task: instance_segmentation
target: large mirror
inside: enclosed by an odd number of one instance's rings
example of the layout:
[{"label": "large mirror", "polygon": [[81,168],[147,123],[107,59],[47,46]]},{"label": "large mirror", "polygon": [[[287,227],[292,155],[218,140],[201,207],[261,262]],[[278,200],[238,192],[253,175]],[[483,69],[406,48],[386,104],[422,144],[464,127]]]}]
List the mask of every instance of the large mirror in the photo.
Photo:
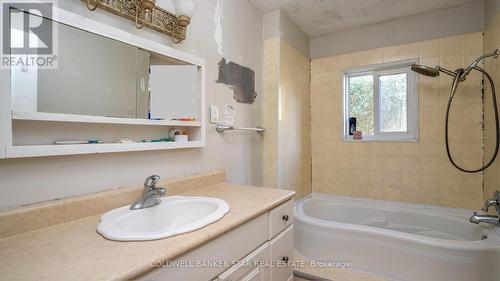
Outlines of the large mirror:
[{"label": "large mirror", "polygon": [[[113,117],[151,119],[198,118],[200,105],[199,96],[200,82],[197,66],[167,57],[112,39],[95,34],[64,24],[52,22],[57,25],[58,35],[58,69],[38,69],[32,66],[28,67],[16,66],[11,69],[12,108],[14,112],[30,112],[87,115]],[[21,25],[15,25],[16,17],[11,17],[11,48],[20,42],[25,35]]]}]

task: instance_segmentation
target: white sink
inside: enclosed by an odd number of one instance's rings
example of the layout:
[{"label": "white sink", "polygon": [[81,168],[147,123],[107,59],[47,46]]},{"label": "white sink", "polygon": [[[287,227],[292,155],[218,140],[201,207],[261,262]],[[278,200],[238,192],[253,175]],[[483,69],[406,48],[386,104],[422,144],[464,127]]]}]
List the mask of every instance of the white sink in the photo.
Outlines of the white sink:
[{"label": "white sink", "polygon": [[160,239],[192,231],[201,228],[222,218],[229,210],[228,204],[223,200],[215,198],[202,197],[168,196],[160,199],[160,204],[152,207],[138,210],[130,210],[128,205],[108,212],[103,215],[100,222],[97,227],[97,231],[107,239],[119,241],[129,241],[152,240]]}]

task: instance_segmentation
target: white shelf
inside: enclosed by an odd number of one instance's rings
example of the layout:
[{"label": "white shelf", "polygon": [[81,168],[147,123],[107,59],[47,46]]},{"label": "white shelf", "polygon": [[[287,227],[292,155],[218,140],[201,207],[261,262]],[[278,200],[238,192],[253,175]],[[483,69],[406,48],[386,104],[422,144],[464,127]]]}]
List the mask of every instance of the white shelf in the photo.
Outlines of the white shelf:
[{"label": "white shelf", "polygon": [[33,145],[11,146],[6,147],[6,156],[10,158],[37,157],[44,156],[67,155],[87,154],[104,153],[116,152],[135,151],[160,150],[173,149],[202,147],[206,144],[202,141],[190,141],[188,142],[175,142],[139,143],[113,143],[91,144],[63,145]]},{"label": "white shelf", "polygon": [[63,114],[52,113],[30,112],[22,112],[12,111],[12,119],[15,120],[47,121],[56,122],[65,122],[88,123],[114,124],[137,125],[173,126],[186,127],[201,127],[201,121],[182,121],[160,120],[141,119],[98,116],[81,115]]}]

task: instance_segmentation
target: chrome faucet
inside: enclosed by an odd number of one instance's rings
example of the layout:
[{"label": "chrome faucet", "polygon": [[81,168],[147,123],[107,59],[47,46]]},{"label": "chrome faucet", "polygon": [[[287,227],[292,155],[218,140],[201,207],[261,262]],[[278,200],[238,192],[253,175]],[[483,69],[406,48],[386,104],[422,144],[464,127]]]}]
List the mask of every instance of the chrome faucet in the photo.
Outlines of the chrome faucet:
[{"label": "chrome faucet", "polygon": [[474,212],[473,216],[470,217],[470,222],[473,223],[478,224],[481,222],[492,224],[498,226],[500,226],[500,192],[496,190],[492,198],[485,201],[484,206],[482,210],[486,213],[488,212],[490,206],[491,207],[495,207],[495,212],[496,210],[497,215],[477,214],[477,212]]},{"label": "chrome faucet", "polygon": [[166,189],[161,187],[157,187],[158,182],[161,177],[154,175],[146,178],[144,183],[144,187],[143,192],[140,198],[130,206],[130,210],[137,210],[154,206],[160,203],[159,197],[166,195]]}]

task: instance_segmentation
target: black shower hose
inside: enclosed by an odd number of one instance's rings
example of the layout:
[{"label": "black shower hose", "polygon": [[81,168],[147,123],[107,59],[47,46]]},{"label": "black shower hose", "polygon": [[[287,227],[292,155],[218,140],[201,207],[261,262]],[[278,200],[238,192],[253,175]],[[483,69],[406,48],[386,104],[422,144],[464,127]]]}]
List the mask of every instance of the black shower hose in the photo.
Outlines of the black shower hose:
[{"label": "black shower hose", "polygon": [[493,107],[495,120],[496,136],[495,150],[490,160],[484,165],[481,168],[470,170],[465,169],[459,166],[454,160],[451,154],[449,146],[448,128],[449,122],[449,115],[451,106],[455,92],[462,77],[463,71],[458,73],[457,74],[454,79],[453,84],[450,95],[447,105],[445,121],[445,135],[446,149],[448,157],[453,166],[459,170],[468,173],[475,173],[483,171],[492,165],[496,158],[499,150],[500,134],[500,126],[499,122],[497,102],[494,82],[488,73],[483,69],[481,67],[475,66],[474,69],[480,72],[489,80],[492,96]]}]

